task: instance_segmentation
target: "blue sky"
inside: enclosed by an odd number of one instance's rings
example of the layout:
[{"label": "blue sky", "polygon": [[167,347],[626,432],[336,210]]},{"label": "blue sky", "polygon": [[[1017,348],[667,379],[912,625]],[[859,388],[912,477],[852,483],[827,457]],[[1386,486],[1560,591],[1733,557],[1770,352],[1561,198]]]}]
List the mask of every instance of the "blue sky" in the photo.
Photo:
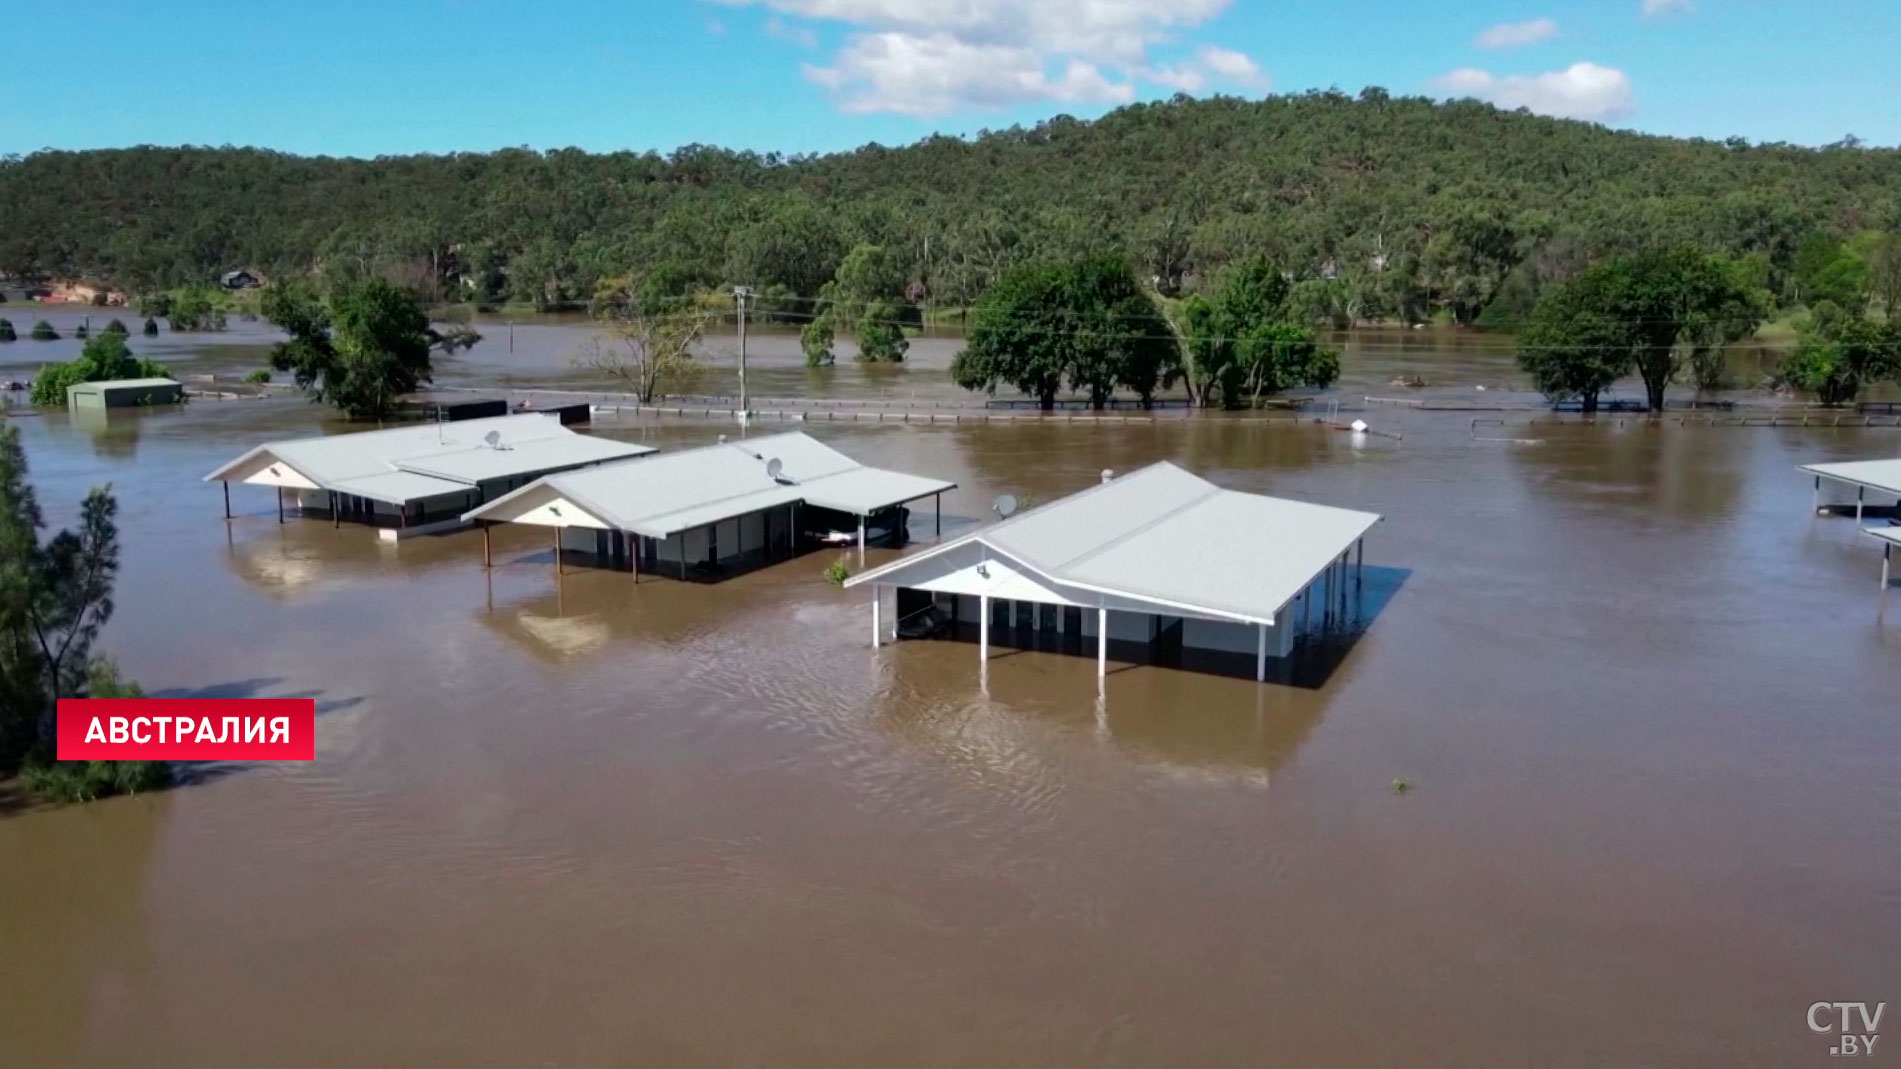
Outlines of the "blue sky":
[{"label": "blue sky", "polygon": [[294,6],[277,0],[93,0],[81,8],[21,3],[0,24],[0,154],[146,143],[259,145],[302,154],[368,155],[526,147],[663,150],[695,142],[770,151],[827,151],[1035,121],[1056,113],[1095,116],[1126,100],[1163,98],[1179,91],[1257,94],[1380,84],[1395,92],[1474,96],[1653,132],[1822,144],[1852,133],[1875,145],[1901,146],[1901,0],[1469,0],[1460,4],[1389,0],[601,0],[536,5],[479,0],[324,0]]}]

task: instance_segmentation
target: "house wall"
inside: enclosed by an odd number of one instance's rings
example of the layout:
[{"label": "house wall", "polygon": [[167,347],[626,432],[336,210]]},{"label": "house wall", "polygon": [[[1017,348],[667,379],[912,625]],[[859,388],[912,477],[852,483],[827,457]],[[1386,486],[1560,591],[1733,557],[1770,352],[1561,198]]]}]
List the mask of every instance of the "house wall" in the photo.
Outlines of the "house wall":
[{"label": "house wall", "polygon": [[[1195,619],[1184,619],[1182,642],[1184,647],[1236,653],[1255,654],[1258,648],[1258,629],[1257,625]],[[1293,628],[1286,622],[1268,627],[1268,655],[1272,657],[1285,657],[1291,654],[1293,642]]]}]

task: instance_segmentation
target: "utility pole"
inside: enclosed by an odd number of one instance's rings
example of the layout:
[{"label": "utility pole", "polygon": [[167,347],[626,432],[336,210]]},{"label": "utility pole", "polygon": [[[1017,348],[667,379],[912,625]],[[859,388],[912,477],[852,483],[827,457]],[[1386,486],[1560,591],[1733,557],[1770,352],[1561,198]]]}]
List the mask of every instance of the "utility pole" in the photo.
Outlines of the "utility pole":
[{"label": "utility pole", "polygon": [[746,380],[747,334],[747,305],[754,292],[747,286],[735,285],[732,290],[737,304],[739,404],[738,420],[743,427],[748,422],[749,414]]}]

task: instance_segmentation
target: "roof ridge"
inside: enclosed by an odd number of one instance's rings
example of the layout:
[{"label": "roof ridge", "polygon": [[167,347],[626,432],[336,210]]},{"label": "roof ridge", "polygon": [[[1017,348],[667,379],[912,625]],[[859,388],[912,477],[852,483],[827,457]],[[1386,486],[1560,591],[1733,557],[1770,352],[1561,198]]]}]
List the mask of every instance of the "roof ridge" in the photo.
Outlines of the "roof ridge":
[{"label": "roof ridge", "polygon": [[1054,565],[1052,570],[1063,571],[1147,531],[1160,524],[1189,510],[1226,491],[1217,485],[1209,484],[1208,488],[1202,493],[1134,528],[1126,531],[1107,541],[1101,543],[1082,553]]},{"label": "roof ridge", "polygon": [[1033,506],[1029,509],[1006,518],[997,523],[981,528],[972,534],[987,534],[1009,526],[1059,504],[1080,498],[1150,469],[1166,465],[1181,470],[1192,477],[1201,478],[1164,459],[1156,461],[1130,472],[1126,475],[1095,483],[1075,492]]}]

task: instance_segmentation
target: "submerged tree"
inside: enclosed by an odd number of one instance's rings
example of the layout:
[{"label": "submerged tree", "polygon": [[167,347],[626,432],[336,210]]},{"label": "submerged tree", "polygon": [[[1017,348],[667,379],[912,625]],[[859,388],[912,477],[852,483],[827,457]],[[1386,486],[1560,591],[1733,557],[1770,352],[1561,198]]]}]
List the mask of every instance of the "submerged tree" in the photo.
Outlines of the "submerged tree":
[{"label": "submerged tree", "polygon": [[1290,287],[1282,273],[1264,258],[1254,257],[1236,264],[1221,275],[1209,295],[1195,295],[1182,304],[1181,323],[1186,364],[1195,380],[1191,392],[1204,406],[1219,403],[1229,407],[1257,404],[1261,397],[1299,386],[1326,387],[1339,377],[1338,353],[1320,344],[1310,328],[1289,315]]},{"label": "submerged tree", "polygon": [[389,416],[402,396],[432,380],[431,353],[443,344],[442,336],[433,331],[419,301],[409,292],[377,277],[341,284],[324,298],[304,284],[284,284],[264,291],[262,308],[266,318],[291,336],[272,350],[271,363],[276,370],[292,372],[297,385],[315,400],[330,403],[355,421]]},{"label": "submerged tree", "polygon": [[1009,384],[1050,410],[1064,382],[1087,393],[1094,408],[1104,407],[1117,385],[1132,390],[1146,404],[1180,374],[1180,354],[1172,330],[1160,307],[1136,280],[1126,260],[1113,256],[1096,256],[1068,263],[1026,266],[1009,272],[974,307],[966,347],[952,360],[952,380],[964,388],[994,393],[998,385]]},{"label": "submerged tree", "polygon": [[1789,386],[1815,393],[1823,405],[1835,406],[1852,402],[1865,385],[1901,378],[1901,325],[1891,321],[1880,322],[1850,314],[1826,302],[1815,309],[1809,323],[1804,326],[1798,346],[1783,367],[1778,379]]},{"label": "submerged tree", "polygon": [[27,463],[17,427],[0,426],[0,775],[25,766],[29,787],[59,800],[76,800],[161,786],[168,775],[165,765],[152,762],[56,762],[53,715],[59,698],[138,696],[136,685],[120,682],[112,662],[91,652],[99,633],[114,611],[112,592],[119,564],[115,501],[108,487],[95,487],[82,503],[79,529],[61,531],[42,543],[43,517],[27,475]]},{"label": "submerged tree", "polygon": [[626,275],[603,279],[589,307],[601,330],[576,361],[582,366],[614,378],[643,403],[651,403],[663,385],[676,384],[695,373],[693,349],[719,314],[709,301],[692,295],[679,272],[663,267],[644,276]]},{"label": "submerged tree", "polygon": [[1750,283],[1745,266],[1686,245],[1609,259],[1554,287],[1541,299],[1520,339],[1520,363],[1549,397],[1581,399],[1587,412],[1596,410],[1598,393],[1633,368],[1643,381],[1650,410],[1662,411],[1668,386],[1688,364],[1702,364],[1704,379],[1711,377],[1710,357],[1731,341],[1752,334],[1761,321],[1767,303]]},{"label": "submerged tree", "polygon": [[221,296],[205,286],[188,286],[167,302],[166,317],[173,332],[210,332],[223,331],[226,326],[226,316],[220,304]]},{"label": "submerged tree", "polygon": [[30,398],[33,404],[46,405],[65,404],[68,387],[82,383],[120,379],[169,377],[169,371],[164,365],[138,357],[130,351],[124,334],[108,331],[88,340],[79,357],[73,361],[43,366],[33,381]]}]

